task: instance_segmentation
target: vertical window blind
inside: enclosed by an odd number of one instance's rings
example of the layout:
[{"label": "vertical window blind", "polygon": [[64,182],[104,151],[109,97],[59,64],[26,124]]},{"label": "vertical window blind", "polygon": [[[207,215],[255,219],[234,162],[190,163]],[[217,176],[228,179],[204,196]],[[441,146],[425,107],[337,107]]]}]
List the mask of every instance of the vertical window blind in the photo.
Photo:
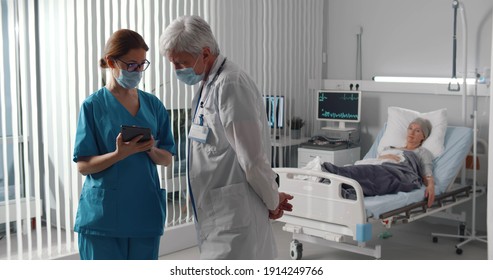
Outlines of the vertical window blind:
[{"label": "vertical window blind", "polygon": [[[80,105],[86,97],[104,85],[108,74],[98,67],[106,41],[113,32],[122,28],[129,28],[141,34],[150,48],[146,56],[151,64],[138,88],[156,95],[164,104],[170,115],[177,153],[171,166],[159,169],[163,186],[168,192],[167,232],[175,226],[193,222],[187,186],[187,135],[191,120],[190,104],[196,89],[177,81],[172,65],[159,54],[159,37],[170,22],[181,15],[195,14],[203,17],[210,23],[222,53],[246,71],[257,84],[262,94],[286,96],[285,120],[296,114],[309,122],[314,105],[313,94],[308,89],[308,80],[321,78],[322,68],[323,0],[249,0],[116,0],[112,1],[94,0],[0,0],[0,20],[2,24],[0,63],[3,67],[0,76],[0,259],[50,259],[77,253],[77,235],[73,231],[74,218],[84,177],[79,174],[72,157],[75,132]],[[290,134],[285,127],[279,134]],[[276,165],[284,166],[286,162],[280,161]],[[274,155],[285,151],[274,151]],[[309,124],[305,131],[310,132]]]}]

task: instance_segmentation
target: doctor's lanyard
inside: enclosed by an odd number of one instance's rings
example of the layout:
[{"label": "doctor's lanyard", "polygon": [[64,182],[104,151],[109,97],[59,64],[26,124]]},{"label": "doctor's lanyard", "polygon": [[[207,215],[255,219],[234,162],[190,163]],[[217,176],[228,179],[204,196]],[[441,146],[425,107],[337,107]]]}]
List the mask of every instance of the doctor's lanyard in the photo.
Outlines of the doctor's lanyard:
[{"label": "doctor's lanyard", "polygon": [[[202,93],[204,86],[204,84],[203,83],[200,89],[199,98],[196,108],[194,116],[194,120],[196,117],[199,105],[203,112],[204,105],[208,99],[210,95],[210,94],[207,95],[205,99],[206,100],[201,101],[202,99]],[[217,79],[218,77],[221,73],[224,67],[227,58],[224,58],[224,59],[216,73],[214,77],[208,85],[208,87],[212,85]],[[199,125],[202,126],[203,126],[204,122],[204,114],[200,114],[199,117]]]}]

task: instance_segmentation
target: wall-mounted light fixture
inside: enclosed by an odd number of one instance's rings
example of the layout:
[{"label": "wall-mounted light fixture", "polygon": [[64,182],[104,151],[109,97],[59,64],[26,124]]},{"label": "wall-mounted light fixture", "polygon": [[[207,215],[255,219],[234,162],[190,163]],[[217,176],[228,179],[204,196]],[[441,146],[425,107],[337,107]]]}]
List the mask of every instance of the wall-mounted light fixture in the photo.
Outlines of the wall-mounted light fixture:
[{"label": "wall-mounted light fixture", "polygon": [[[463,82],[463,79],[450,78],[430,77],[404,77],[384,76],[374,76],[372,79],[376,82],[382,82],[405,83],[415,83],[438,84],[448,84],[452,83],[455,84],[459,84]],[[467,78],[466,81],[467,84],[474,84],[476,79],[472,78]]]}]

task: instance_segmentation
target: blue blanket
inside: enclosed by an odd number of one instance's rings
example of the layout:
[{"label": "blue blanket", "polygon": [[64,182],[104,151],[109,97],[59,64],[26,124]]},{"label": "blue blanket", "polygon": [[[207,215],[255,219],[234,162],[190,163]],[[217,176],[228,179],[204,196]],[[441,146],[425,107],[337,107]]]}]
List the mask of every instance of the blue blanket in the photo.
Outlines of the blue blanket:
[{"label": "blue blanket", "polygon": [[[372,196],[388,194],[394,194],[400,192],[408,192],[413,190],[422,186],[422,170],[419,158],[414,152],[404,151],[404,161],[400,163],[383,163],[380,165],[358,165],[339,167],[329,162],[322,163],[322,171],[339,175],[356,180],[361,186],[365,196]],[[343,186],[343,190],[349,193],[349,195],[343,195],[348,198],[354,198],[354,194],[348,186]],[[323,181],[328,180],[323,178]]]}]

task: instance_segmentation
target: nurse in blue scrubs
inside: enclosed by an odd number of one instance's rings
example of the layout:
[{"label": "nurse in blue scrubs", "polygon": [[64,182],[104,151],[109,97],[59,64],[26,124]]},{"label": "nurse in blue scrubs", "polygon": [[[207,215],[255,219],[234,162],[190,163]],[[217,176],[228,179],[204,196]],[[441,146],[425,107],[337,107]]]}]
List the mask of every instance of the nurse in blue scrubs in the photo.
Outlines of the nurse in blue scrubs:
[{"label": "nurse in blue scrubs", "polygon": [[[161,101],[153,95],[136,88],[150,63],[146,58],[146,53],[149,49],[143,38],[136,32],[126,29],[122,29],[112,34],[105,47],[104,56],[100,61],[101,68],[109,70],[106,85],[89,96],[82,104],[79,115],[73,159],[77,164],[80,173],[86,175],[78,207],[74,230],[79,233],[79,251],[81,259],[158,259],[160,237],[163,233],[166,215],[166,192],[160,186],[157,165],[169,165],[175,152],[175,148],[167,112]],[[121,125],[132,125],[150,128],[152,135],[151,141],[139,142],[141,135],[125,143],[120,132]]]}]

